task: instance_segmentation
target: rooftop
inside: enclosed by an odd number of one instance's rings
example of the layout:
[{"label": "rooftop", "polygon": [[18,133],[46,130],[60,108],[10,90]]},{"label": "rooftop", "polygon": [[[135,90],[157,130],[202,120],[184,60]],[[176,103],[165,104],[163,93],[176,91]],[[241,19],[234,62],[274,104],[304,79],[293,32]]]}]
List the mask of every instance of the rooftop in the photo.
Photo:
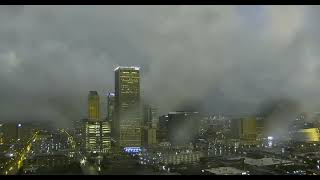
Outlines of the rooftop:
[{"label": "rooftop", "polygon": [[242,170],[231,167],[221,167],[217,168],[213,168],[204,170],[214,174],[219,175],[239,175],[246,174],[246,172]]},{"label": "rooftop", "polygon": [[116,71],[120,69],[129,69],[136,70],[140,70],[140,67],[136,66],[119,66],[115,68],[114,71]]},{"label": "rooftop", "polygon": [[272,165],[283,164],[292,163],[292,161],[278,159],[272,158],[267,158],[255,159],[246,157],[244,161],[244,163],[251,165],[258,166],[268,166]]}]

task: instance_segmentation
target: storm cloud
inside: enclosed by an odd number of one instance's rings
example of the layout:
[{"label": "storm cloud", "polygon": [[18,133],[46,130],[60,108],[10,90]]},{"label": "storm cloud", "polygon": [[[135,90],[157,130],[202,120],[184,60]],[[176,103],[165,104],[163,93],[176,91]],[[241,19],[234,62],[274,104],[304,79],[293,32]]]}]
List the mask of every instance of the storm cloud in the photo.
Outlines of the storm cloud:
[{"label": "storm cloud", "polygon": [[189,107],[212,113],[218,112],[228,114],[257,113],[262,104],[272,99],[289,99],[298,102],[301,111],[315,111],[319,110],[320,94],[319,50],[320,45],[319,26],[320,10],[318,6],[0,6],[0,120],[47,120],[66,125],[72,121],[86,116],[86,103],[88,91],[97,90],[105,105],[107,91],[114,91],[114,68],[119,65],[129,66],[134,65],[142,66],[141,85],[143,99],[159,107],[160,113]]}]

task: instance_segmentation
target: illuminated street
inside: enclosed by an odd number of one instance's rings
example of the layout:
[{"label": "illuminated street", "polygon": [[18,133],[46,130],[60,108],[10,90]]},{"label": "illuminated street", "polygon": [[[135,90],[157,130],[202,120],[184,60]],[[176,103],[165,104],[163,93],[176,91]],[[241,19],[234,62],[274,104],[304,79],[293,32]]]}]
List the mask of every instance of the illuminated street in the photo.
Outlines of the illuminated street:
[{"label": "illuminated street", "polygon": [[26,157],[30,151],[32,147],[32,144],[36,142],[38,137],[39,131],[36,131],[33,136],[29,139],[24,147],[19,151],[16,152],[17,156],[13,159],[8,162],[3,171],[4,171],[4,174],[8,175],[12,175],[17,173],[18,171],[22,166],[22,162]]}]

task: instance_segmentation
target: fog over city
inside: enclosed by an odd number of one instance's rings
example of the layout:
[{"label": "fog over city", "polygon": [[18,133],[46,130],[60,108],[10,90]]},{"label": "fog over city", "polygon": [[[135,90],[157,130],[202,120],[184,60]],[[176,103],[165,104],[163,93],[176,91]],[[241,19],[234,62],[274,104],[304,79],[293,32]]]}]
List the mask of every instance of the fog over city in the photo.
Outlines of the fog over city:
[{"label": "fog over city", "polygon": [[[87,95],[90,90],[97,90],[104,104],[102,106],[104,116],[107,92],[114,91],[114,68],[119,65],[126,66],[141,66],[141,98],[159,107],[159,114],[164,114],[170,111],[190,109],[210,113],[222,113],[228,115],[256,114],[271,108],[269,120],[279,128],[286,126],[286,121],[295,116],[288,112],[312,112],[320,110],[320,60],[320,42],[319,29],[320,7],[316,6],[111,6],[0,6],[0,121],[22,121],[35,120],[56,122],[62,125],[69,125],[75,119],[86,117],[86,110]],[[277,105],[284,104],[284,109]]]}]

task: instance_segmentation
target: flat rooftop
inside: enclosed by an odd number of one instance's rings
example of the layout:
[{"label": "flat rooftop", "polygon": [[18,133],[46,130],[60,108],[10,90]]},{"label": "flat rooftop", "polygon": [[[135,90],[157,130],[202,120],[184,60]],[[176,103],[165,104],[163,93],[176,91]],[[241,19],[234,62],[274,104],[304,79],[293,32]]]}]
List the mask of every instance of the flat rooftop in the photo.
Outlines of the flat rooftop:
[{"label": "flat rooftop", "polygon": [[241,175],[246,173],[245,171],[231,167],[221,167],[217,168],[205,169],[205,171],[218,175]]},{"label": "flat rooftop", "polygon": [[120,69],[129,69],[136,70],[140,70],[140,67],[136,66],[119,66],[115,68],[114,71],[116,71]]},{"label": "flat rooftop", "polygon": [[284,160],[273,158],[266,158],[256,159],[245,157],[244,163],[247,164],[257,166],[268,166],[273,165],[284,164],[293,163],[293,162],[288,160]]}]

